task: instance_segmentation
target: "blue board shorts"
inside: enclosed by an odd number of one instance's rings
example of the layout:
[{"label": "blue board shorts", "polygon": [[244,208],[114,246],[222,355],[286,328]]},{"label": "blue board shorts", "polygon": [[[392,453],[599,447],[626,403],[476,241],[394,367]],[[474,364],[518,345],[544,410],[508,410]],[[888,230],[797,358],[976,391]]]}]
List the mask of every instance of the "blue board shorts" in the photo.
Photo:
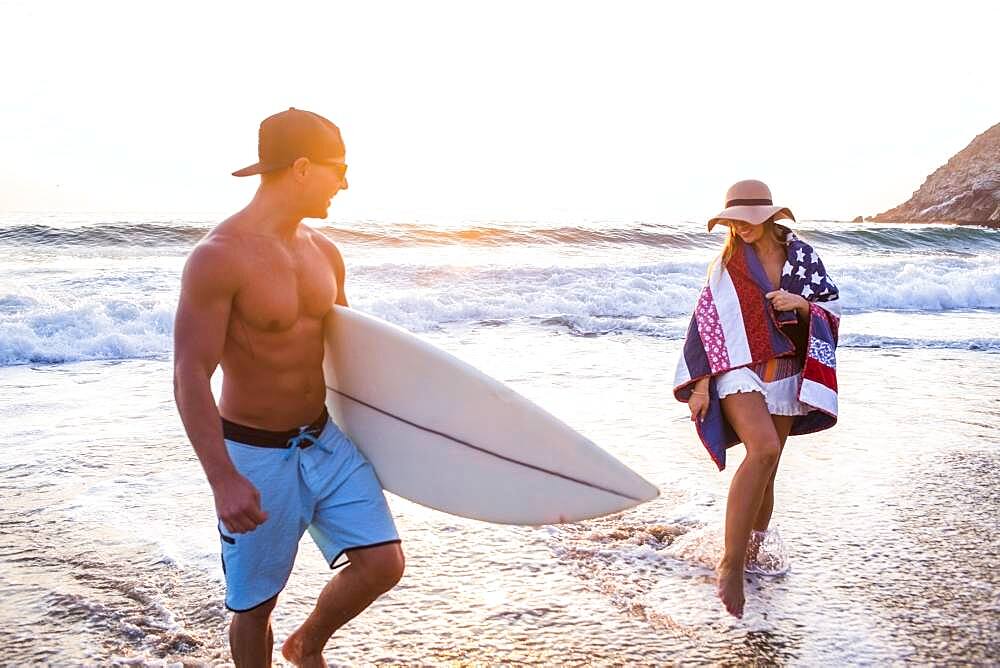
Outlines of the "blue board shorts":
[{"label": "blue board shorts", "polygon": [[[240,534],[231,533],[219,522],[223,569],[226,581],[226,607],[233,612],[247,612],[270,600],[283,589],[292,570],[300,540],[307,529],[332,570],[349,562],[344,553],[350,550],[400,542],[380,484],[371,465],[325,412],[317,421],[292,432],[267,432],[223,421],[226,446],[234,467],[259,490],[267,520],[252,531]],[[263,435],[267,445],[243,443],[228,437],[235,435]],[[261,439],[242,437],[255,443]]]}]

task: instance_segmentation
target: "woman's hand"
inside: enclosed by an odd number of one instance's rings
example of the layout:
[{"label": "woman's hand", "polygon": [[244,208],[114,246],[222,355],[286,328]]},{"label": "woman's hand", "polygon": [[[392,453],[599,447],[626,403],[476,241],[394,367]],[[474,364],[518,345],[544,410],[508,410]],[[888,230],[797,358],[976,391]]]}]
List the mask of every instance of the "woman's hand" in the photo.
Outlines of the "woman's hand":
[{"label": "woman's hand", "polygon": [[770,300],[772,307],[779,311],[797,311],[799,315],[804,316],[808,315],[810,307],[809,302],[800,295],[794,294],[779,288],[779,290],[767,293],[765,297]]},{"label": "woman's hand", "polygon": [[707,389],[696,388],[692,393],[688,402],[688,406],[691,413],[691,421],[702,422],[708,410],[710,404]]}]

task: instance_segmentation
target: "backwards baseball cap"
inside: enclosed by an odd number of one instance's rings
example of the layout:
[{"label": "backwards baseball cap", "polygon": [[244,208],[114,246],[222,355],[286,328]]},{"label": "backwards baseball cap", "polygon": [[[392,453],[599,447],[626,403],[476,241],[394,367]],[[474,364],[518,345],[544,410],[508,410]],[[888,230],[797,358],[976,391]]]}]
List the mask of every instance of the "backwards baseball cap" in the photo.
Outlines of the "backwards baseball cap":
[{"label": "backwards baseball cap", "polygon": [[335,124],[320,115],[293,107],[262,120],[259,128],[258,151],[259,162],[234,172],[234,176],[242,177],[274,171],[288,167],[300,157],[306,157],[315,162],[343,161],[345,151],[339,130]]}]

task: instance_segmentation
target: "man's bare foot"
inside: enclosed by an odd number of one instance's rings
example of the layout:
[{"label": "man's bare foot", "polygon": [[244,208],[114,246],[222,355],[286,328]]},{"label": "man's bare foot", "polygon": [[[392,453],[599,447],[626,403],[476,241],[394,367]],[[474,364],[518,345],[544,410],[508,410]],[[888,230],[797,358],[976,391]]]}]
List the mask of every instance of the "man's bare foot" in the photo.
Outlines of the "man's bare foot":
[{"label": "man's bare foot", "polygon": [[723,560],[717,568],[718,582],[717,594],[729,613],[738,618],[742,618],[744,609],[745,600],[744,596],[743,563],[733,567]]},{"label": "man's bare foot", "polygon": [[315,653],[306,653],[304,645],[304,635],[301,627],[287,638],[282,647],[282,654],[285,659],[295,665],[301,668],[327,668],[327,664],[322,655],[322,650]]}]

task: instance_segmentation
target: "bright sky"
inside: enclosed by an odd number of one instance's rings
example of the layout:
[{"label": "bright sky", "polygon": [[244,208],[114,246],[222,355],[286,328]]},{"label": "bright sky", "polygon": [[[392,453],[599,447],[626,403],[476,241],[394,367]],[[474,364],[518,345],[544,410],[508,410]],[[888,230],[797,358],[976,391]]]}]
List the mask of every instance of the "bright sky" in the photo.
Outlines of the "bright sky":
[{"label": "bright sky", "polygon": [[872,214],[900,203],[939,165],[1000,119],[996,26],[1000,24],[1000,2],[786,2],[474,1],[240,2],[175,0],[164,2],[0,1],[0,163],[0,211],[236,211],[252,196],[257,179],[237,179],[228,173],[256,160],[256,129],[262,118],[292,105],[324,114],[340,126],[346,142],[351,189],[336,199],[331,218],[533,220],[563,217],[584,219],[703,220],[721,208],[725,190],[735,179],[760,178],[801,218],[843,218]]}]

